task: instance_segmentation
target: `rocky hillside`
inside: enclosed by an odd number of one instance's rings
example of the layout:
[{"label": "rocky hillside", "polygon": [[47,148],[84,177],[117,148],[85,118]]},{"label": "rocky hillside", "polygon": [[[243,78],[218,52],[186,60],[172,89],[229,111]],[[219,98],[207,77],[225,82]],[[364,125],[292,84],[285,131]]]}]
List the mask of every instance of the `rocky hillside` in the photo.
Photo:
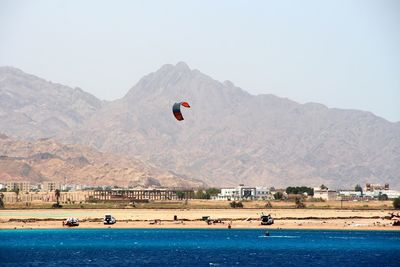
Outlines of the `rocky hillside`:
[{"label": "rocky hillside", "polygon": [[[184,62],[176,65],[166,65],[157,71],[144,77],[121,99],[105,103],[97,102],[81,113],[79,108],[72,114],[83,114],[79,123],[68,124],[68,132],[51,125],[54,135],[66,142],[74,144],[81,143],[104,151],[137,157],[146,162],[150,162],[160,168],[183,174],[196,179],[200,179],[208,184],[225,186],[239,184],[286,186],[291,185],[319,185],[323,183],[335,187],[353,187],[355,183],[376,182],[387,182],[394,186],[400,187],[400,123],[391,123],[368,112],[353,110],[330,109],[320,104],[310,103],[302,105],[287,99],[269,95],[251,95],[228,81],[221,83],[196,70],[192,70]],[[0,131],[26,138],[30,138],[49,135],[47,130],[37,123],[37,130],[30,130],[31,124],[27,121],[20,121],[9,128],[10,123],[0,121]],[[184,110],[185,121],[177,122],[171,113],[172,103],[185,100],[191,104],[191,108]],[[7,91],[18,92],[20,84],[7,82]],[[36,118],[34,112],[25,110],[24,116],[42,121],[41,117]],[[4,108],[6,114],[13,114],[14,107]],[[72,113],[64,114],[60,109],[56,109],[62,119]],[[47,91],[53,90],[51,84],[47,83]],[[49,118],[52,112],[45,112]],[[73,89],[63,88],[69,92]]]},{"label": "rocky hillside", "polygon": [[46,181],[68,182],[74,184],[97,185],[142,186],[165,187],[196,187],[203,186],[203,183],[166,171],[162,171],[139,160],[110,154],[101,153],[93,149],[79,145],[64,145],[49,139],[43,139],[35,142],[17,141],[7,137],[1,134],[0,141],[0,181],[4,182],[13,180],[28,181],[35,183]]},{"label": "rocky hillside", "polygon": [[9,67],[0,67],[0,113],[1,129],[3,133],[17,138],[19,137],[32,140],[39,138],[58,136],[70,136],[74,130],[78,129],[97,111],[101,108],[103,103],[95,97],[83,91],[79,88],[74,89],[27,74],[17,69]]}]

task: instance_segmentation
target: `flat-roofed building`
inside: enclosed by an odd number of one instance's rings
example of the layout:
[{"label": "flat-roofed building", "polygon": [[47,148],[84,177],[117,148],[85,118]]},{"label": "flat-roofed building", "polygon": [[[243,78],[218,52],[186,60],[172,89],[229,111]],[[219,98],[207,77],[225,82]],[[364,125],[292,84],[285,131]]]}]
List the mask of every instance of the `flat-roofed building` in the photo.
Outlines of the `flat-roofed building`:
[{"label": "flat-roofed building", "polygon": [[387,199],[393,199],[399,197],[400,197],[400,191],[394,190],[373,190],[375,191],[370,192],[372,191],[365,192],[364,195],[371,198],[379,199],[380,196],[385,195],[389,198]]},{"label": "flat-roofed building", "polygon": [[136,189],[113,189],[111,190],[94,190],[92,195],[89,198],[92,200],[115,201],[120,201],[125,200],[130,201],[153,200],[174,200],[193,199],[194,195],[194,190],[179,190],[157,189],[144,189],[140,190]]},{"label": "flat-roofed building", "polygon": [[234,188],[223,188],[221,189],[221,193],[217,195],[214,199],[219,200],[233,200],[254,199],[269,199],[271,196],[269,188],[265,187],[250,187],[242,185],[240,185]]},{"label": "flat-roofed building", "polygon": [[364,196],[362,192],[361,191],[357,191],[350,189],[339,189],[338,192],[338,199],[346,201],[357,200],[361,200],[363,197]]},{"label": "flat-roofed building", "polygon": [[389,184],[385,183],[387,184],[374,184],[366,183],[365,191],[368,192],[378,191],[383,190],[389,190]]},{"label": "flat-roofed building", "polygon": [[400,191],[395,190],[391,190],[389,189],[389,185],[388,183],[384,184],[373,184],[367,183],[366,186],[365,190],[364,195],[365,196],[372,198],[378,199],[381,197],[380,196],[384,195],[388,196],[389,199],[393,199],[399,197],[400,197]]},{"label": "flat-roofed building", "polygon": [[340,189],[342,190],[338,190],[338,192],[339,196],[344,197],[360,197],[362,196],[362,192],[361,191],[357,191],[348,189]]},{"label": "flat-roofed building", "polygon": [[314,198],[319,198],[325,200],[336,200],[338,195],[337,191],[328,189],[329,188],[323,189],[322,189],[319,187],[315,188],[314,189]]},{"label": "flat-roofed building", "polygon": [[61,187],[60,183],[56,182],[46,181],[48,182],[43,182],[42,185],[42,191],[47,192],[55,191],[56,189],[60,190],[61,188]]},{"label": "flat-roofed building", "polygon": [[7,182],[6,187],[9,192],[13,191],[17,191],[17,190],[21,192],[29,192],[30,190],[30,182],[25,181],[21,182],[17,182],[13,181],[11,182]]}]

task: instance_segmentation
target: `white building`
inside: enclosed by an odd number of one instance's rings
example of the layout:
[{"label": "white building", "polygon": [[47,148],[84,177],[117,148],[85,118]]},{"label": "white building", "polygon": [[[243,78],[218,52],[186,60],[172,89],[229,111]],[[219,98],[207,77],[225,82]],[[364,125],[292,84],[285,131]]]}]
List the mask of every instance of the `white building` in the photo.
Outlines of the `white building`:
[{"label": "white building", "polygon": [[367,183],[365,189],[364,196],[377,199],[381,195],[387,195],[389,199],[393,199],[399,197],[400,197],[400,191],[394,190],[390,190],[389,188],[389,184],[371,184]]},{"label": "white building", "polygon": [[271,195],[270,190],[266,187],[249,187],[242,185],[237,186],[239,187],[231,188],[223,188],[221,189],[221,193],[217,195],[214,199],[219,200],[233,200],[254,199],[259,199],[257,200],[265,199],[269,199]]},{"label": "white building", "polygon": [[314,198],[320,198],[324,200],[336,200],[337,198],[337,191],[333,190],[326,189],[322,189],[319,187],[315,188],[314,189]]},{"label": "white building", "polygon": [[362,192],[353,190],[338,190],[338,193],[340,197],[353,198],[357,198],[362,197]]},{"label": "white building", "polygon": [[393,199],[399,197],[400,197],[400,191],[392,190],[375,190],[373,191],[369,191],[364,193],[364,196],[374,198],[379,198],[380,195],[387,195],[389,199]]}]

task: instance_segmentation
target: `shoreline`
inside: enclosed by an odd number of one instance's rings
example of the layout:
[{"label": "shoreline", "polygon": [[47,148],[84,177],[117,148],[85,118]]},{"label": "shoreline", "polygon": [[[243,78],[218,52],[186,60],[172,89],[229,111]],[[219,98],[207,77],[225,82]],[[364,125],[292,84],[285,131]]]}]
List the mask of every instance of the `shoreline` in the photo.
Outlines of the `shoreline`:
[{"label": "shoreline", "polygon": [[120,221],[113,225],[105,225],[101,222],[80,222],[80,226],[74,227],[62,226],[62,221],[46,221],[24,222],[12,222],[0,223],[0,230],[27,230],[50,229],[66,229],[70,230],[79,229],[211,229],[228,229],[228,224],[232,225],[231,226],[230,230],[241,229],[277,230],[364,230],[387,231],[400,231],[400,227],[393,226],[387,223],[377,225],[370,219],[365,219],[350,222],[342,221],[308,221],[305,223],[299,223],[299,221],[286,220],[282,221],[277,221],[272,225],[265,226],[260,224],[260,221],[224,221],[224,223],[218,224],[207,225],[206,222],[196,221],[175,222],[167,221],[161,221],[161,223],[151,225],[149,221],[144,221],[126,222]]},{"label": "shoreline", "polygon": [[[400,226],[392,226],[393,221],[387,219],[389,210],[329,210],[323,209],[319,210],[313,209],[196,209],[111,209],[107,210],[101,209],[22,209],[20,210],[0,210],[0,230],[5,229],[129,229],[228,229],[229,223],[232,229],[250,229],[271,230],[275,229],[340,230],[379,230],[400,231]],[[260,214],[272,214],[275,221],[273,225],[265,226],[260,225]],[[62,226],[62,221],[69,217],[77,217],[81,224],[77,227]],[[116,225],[104,225],[102,219],[105,214],[112,214],[117,220]],[[212,219],[219,219],[221,223],[208,224],[202,220],[202,216],[208,216]],[[172,220],[176,215],[179,220]]]}]

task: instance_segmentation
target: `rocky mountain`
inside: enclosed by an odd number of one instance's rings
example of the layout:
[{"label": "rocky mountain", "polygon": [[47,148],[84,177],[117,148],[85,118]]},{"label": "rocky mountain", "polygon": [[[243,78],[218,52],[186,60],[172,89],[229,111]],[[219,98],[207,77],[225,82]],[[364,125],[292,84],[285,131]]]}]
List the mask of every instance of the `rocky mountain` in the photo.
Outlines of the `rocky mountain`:
[{"label": "rocky mountain", "polygon": [[[320,104],[313,103],[301,104],[271,95],[251,95],[228,81],[221,83],[196,70],[192,70],[184,62],[176,65],[165,65],[157,71],[144,77],[121,99],[105,103],[97,101],[98,105],[80,117],[79,123],[69,125],[69,131],[53,131],[56,137],[67,143],[81,143],[103,151],[137,157],[158,167],[199,179],[210,185],[228,186],[239,184],[276,186],[297,185],[319,185],[323,183],[335,187],[352,187],[357,183],[389,182],[393,186],[400,186],[400,123],[391,123],[368,112],[353,110],[330,109]],[[192,108],[183,110],[185,121],[177,122],[170,112],[173,102],[188,101]],[[39,126],[32,134],[28,131],[19,132],[17,136],[27,138],[46,136],[47,130]],[[9,134],[29,125],[26,121],[20,121],[7,131],[7,123],[0,122],[0,130]],[[18,92],[19,84],[8,82],[9,91]],[[25,112],[26,116],[33,118],[33,113]],[[4,110],[10,113],[14,110],[10,107]]]},{"label": "rocky mountain", "polygon": [[112,186],[116,185],[123,186],[186,187],[197,187],[205,185],[202,182],[184,177],[171,172],[163,171],[139,160],[110,154],[101,153],[91,148],[85,147],[81,145],[63,145],[51,139],[43,139],[33,142],[19,141],[11,139],[4,135],[0,135],[0,182],[13,181],[29,181],[32,183],[39,183],[45,181],[54,181],[63,183],[78,184],[82,184],[94,186],[99,185]]},{"label": "rocky mountain", "polygon": [[69,87],[47,81],[14,68],[8,67],[0,67],[0,114],[1,128],[5,134],[18,138],[19,137],[31,140],[56,136],[70,136],[74,130],[78,129],[97,111],[103,106],[102,101],[78,88],[73,89]]}]

